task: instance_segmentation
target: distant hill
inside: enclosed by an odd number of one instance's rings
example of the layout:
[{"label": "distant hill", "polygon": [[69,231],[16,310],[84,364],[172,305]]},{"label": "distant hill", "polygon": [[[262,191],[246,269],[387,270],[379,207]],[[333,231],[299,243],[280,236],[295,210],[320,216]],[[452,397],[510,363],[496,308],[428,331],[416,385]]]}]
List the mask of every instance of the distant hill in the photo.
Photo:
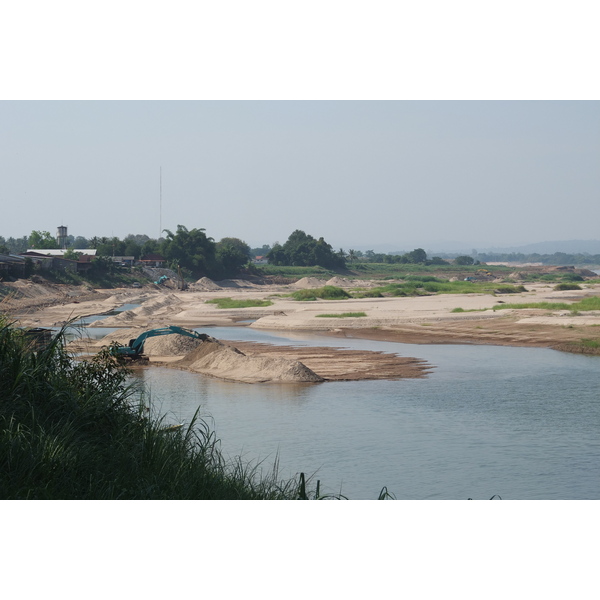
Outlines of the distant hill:
[{"label": "distant hill", "polygon": [[595,255],[600,253],[600,240],[570,240],[568,241],[553,241],[533,243],[521,246],[509,247],[477,248],[477,252],[495,253],[518,253],[531,254],[535,253],[540,254],[553,254],[559,252],[570,254],[586,253]]},{"label": "distant hill", "polygon": [[480,242],[439,241],[435,242],[427,241],[412,244],[403,242],[396,245],[390,244],[376,244],[368,247],[364,246],[357,246],[356,249],[364,250],[371,249],[377,252],[395,254],[403,254],[419,247],[425,249],[429,256],[449,254],[460,254],[471,255],[474,248],[478,253],[491,253],[506,254],[511,253],[536,254],[552,254],[559,252],[570,254],[590,254],[595,255],[600,254],[600,240],[565,240],[561,241],[550,241],[540,242],[518,246],[487,246]]}]

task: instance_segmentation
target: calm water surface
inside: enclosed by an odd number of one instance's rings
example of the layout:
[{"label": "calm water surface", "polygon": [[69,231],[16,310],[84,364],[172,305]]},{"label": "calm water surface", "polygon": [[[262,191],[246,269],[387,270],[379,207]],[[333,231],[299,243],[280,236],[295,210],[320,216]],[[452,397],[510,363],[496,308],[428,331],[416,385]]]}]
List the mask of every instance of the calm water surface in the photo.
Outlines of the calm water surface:
[{"label": "calm water surface", "polygon": [[136,375],[148,388],[154,408],[175,422],[189,422],[196,409],[212,423],[227,456],[241,455],[248,461],[263,460],[267,471],[278,454],[283,479],[300,472],[315,473],[325,491],[357,499],[375,499],[384,485],[400,499],[486,499],[497,493],[504,499],[600,499],[600,359],[542,349],[454,345],[415,345],[321,337],[313,335],[267,333],[247,328],[199,328],[217,338],[295,344],[324,345],[387,351],[427,359],[435,368],[427,379],[395,381],[331,382],[319,384],[246,384],[225,382],[178,370],[157,367],[140,369]]}]

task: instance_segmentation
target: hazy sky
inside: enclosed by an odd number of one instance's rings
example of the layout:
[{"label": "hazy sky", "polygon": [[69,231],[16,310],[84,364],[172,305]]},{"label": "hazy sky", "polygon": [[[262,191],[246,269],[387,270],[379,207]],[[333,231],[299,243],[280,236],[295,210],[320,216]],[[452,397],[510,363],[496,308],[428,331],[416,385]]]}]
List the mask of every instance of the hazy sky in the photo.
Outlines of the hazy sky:
[{"label": "hazy sky", "polygon": [[[386,244],[402,249],[460,240],[476,247],[521,244],[545,240],[598,239],[600,216],[600,101],[4,101],[0,103],[0,201],[3,208],[0,235],[20,237],[38,229],[55,233],[57,225],[66,224],[70,234],[88,237],[144,233],[157,238],[160,228],[175,230],[177,224],[204,229],[212,238],[240,237],[253,246],[285,241],[295,228],[325,239],[336,247],[365,248]],[[162,167],[162,213],[160,201],[160,172]]]}]

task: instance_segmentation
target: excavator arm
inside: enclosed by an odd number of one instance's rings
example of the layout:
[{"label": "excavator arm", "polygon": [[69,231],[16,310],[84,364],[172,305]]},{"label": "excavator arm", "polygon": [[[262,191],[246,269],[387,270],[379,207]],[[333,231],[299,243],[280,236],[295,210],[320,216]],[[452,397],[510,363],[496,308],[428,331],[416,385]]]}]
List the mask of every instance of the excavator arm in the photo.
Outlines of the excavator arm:
[{"label": "excavator arm", "polygon": [[178,334],[206,341],[210,336],[191,330],[176,326],[169,326],[161,328],[153,329],[140,334],[137,338],[130,340],[129,346],[124,346],[117,349],[117,355],[133,358],[139,358],[143,351],[145,342],[148,338],[165,335]]}]

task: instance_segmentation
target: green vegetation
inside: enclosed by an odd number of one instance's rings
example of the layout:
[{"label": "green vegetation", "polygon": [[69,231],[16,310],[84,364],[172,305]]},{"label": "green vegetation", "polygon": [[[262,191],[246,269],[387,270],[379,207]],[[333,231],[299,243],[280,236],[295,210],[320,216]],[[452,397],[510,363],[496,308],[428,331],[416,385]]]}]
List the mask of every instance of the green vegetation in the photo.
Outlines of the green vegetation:
[{"label": "green vegetation", "polygon": [[341,288],[333,286],[324,286],[320,288],[298,290],[298,291],[292,293],[293,298],[298,301],[314,301],[318,299],[331,300],[341,300],[351,298],[350,294]]},{"label": "green vegetation", "polygon": [[600,340],[597,340],[584,338],[581,340],[581,344],[587,348],[600,349]]},{"label": "green vegetation", "polygon": [[504,286],[499,286],[495,288],[494,292],[498,294],[524,293],[528,291],[522,284],[517,286],[513,285],[502,285]]},{"label": "green vegetation", "polygon": [[323,318],[354,318],[365,317],[367,316],[365,312],[347,312],[343,313],[338,313],[322,314],[316,315],[316,317]]},{"label": "green vegetation", "polygon": [[600,297],[595,296],[582,299],[581,301],[572,303],[560,302],[517,303],[510,303],[494,306],[491,310],[514,309],[535,309],[556,310],[583,311],[600,310]]},{"label": "green vegetation", "polygon": [[578,284],[574,283],[561,283],[554,286],[554,290],[559,291],[577,290],[581,290],[582,289]]},{"label": "green vegetation", "polygon": [[319,266],[308,267],[300,266],[291,266],[261,265],[257,270],[263,275],[273,277],[283,277],[292,280],[300,279],[306,277],[313,277],[322,279],[326,278],[328,279],[336,275],[335,271],[329,269],[325,269]]},{"label": "green vegetation", "polygon": [[594,355],[600,355],[600,339],[581,338],[583,339],[576,341],[565,342],[556,346],[554,349],[575,353]]},{"label": "green vegetation", "polygon": [[270,264],[278,266],[320,266],[326,268],[335,270],[345,268],[345,253],[342,251],[335,253],[330,245],[322,237],[317,240],[313,237],[300,230],[295,230],[289,237],[287,241],[282,245],[276,243],[269,251],[266,256]]},{"label": "green vegetation", "polygon": [[475,262],[474,258],[470,256],[466,255],[460,255],[462,256],[457,256],[454,260],[454,264],[459,265],[473,265]]},{"label": "green vegetation", "polygon": [[270,306],[274,303],[268,300],[251,299],[245,300],[235,300],[231,298],[215,298],[217,299],[207,300],[206,303],[215,304],[222,309],[242,308],[259,307],[265,307]]},{"label": "green vegetation", "polygon": [[59,248],[56,240],[49,232],[45,231],[33,231],[29,237],[28,244],[30,248],[37,249],[55,249]]},{"label": "green vegetation", "polygon": [[244,242],[236,238],[223,238],[218,244],[204,233],[204,229],[189,229],[179,224],[175,233],[165,229],[167,235],[165,240],[159,245],[160,253],[174,265],[178,265],[186,269],[195,277],[205,276],[215,278],[221,278],[234,275],[249,262],[250,254],[250,247]]},{"label": "green vegetation", "polygon": [[319,492],[309,490],[303,473],[298,480],[280,481],[277,476],[277,464],[264,475],[259,465],[243,464],[239,458],[228,462],[222,456],[217,439],[204,422],[197,418],[187,427],[170,427],[162,418],[149,417],[142,392],[127,384],[127,372],[111,358],[108,350],[90,361],[73,361],[65,351],[63,333],[59,334],[48,347],[34,352],[24,333],[1,322],[0,327],[0,385],[3,392],[0,408],[0,496],[4,499],[311,499],[320,497]]},{"label": "green vegetation", "polygon": [[492,282],[484,281],[450,281],[430,276],[407,276],[404,283],[392,283],[370,290],[371,294],[378,294],[392,296],[415,296],[437,294],[465,294],[480,293],[489,294],[500,293],[504,294],[526,292],[527,290],[522,286],[505,285],[499,287]]},{"label": "green vegetation", "polygon": [[369,290],[357,290],[353,292],[353,297],[358,298],[380,298],[384,295],[379,291],[375,289]]}]

